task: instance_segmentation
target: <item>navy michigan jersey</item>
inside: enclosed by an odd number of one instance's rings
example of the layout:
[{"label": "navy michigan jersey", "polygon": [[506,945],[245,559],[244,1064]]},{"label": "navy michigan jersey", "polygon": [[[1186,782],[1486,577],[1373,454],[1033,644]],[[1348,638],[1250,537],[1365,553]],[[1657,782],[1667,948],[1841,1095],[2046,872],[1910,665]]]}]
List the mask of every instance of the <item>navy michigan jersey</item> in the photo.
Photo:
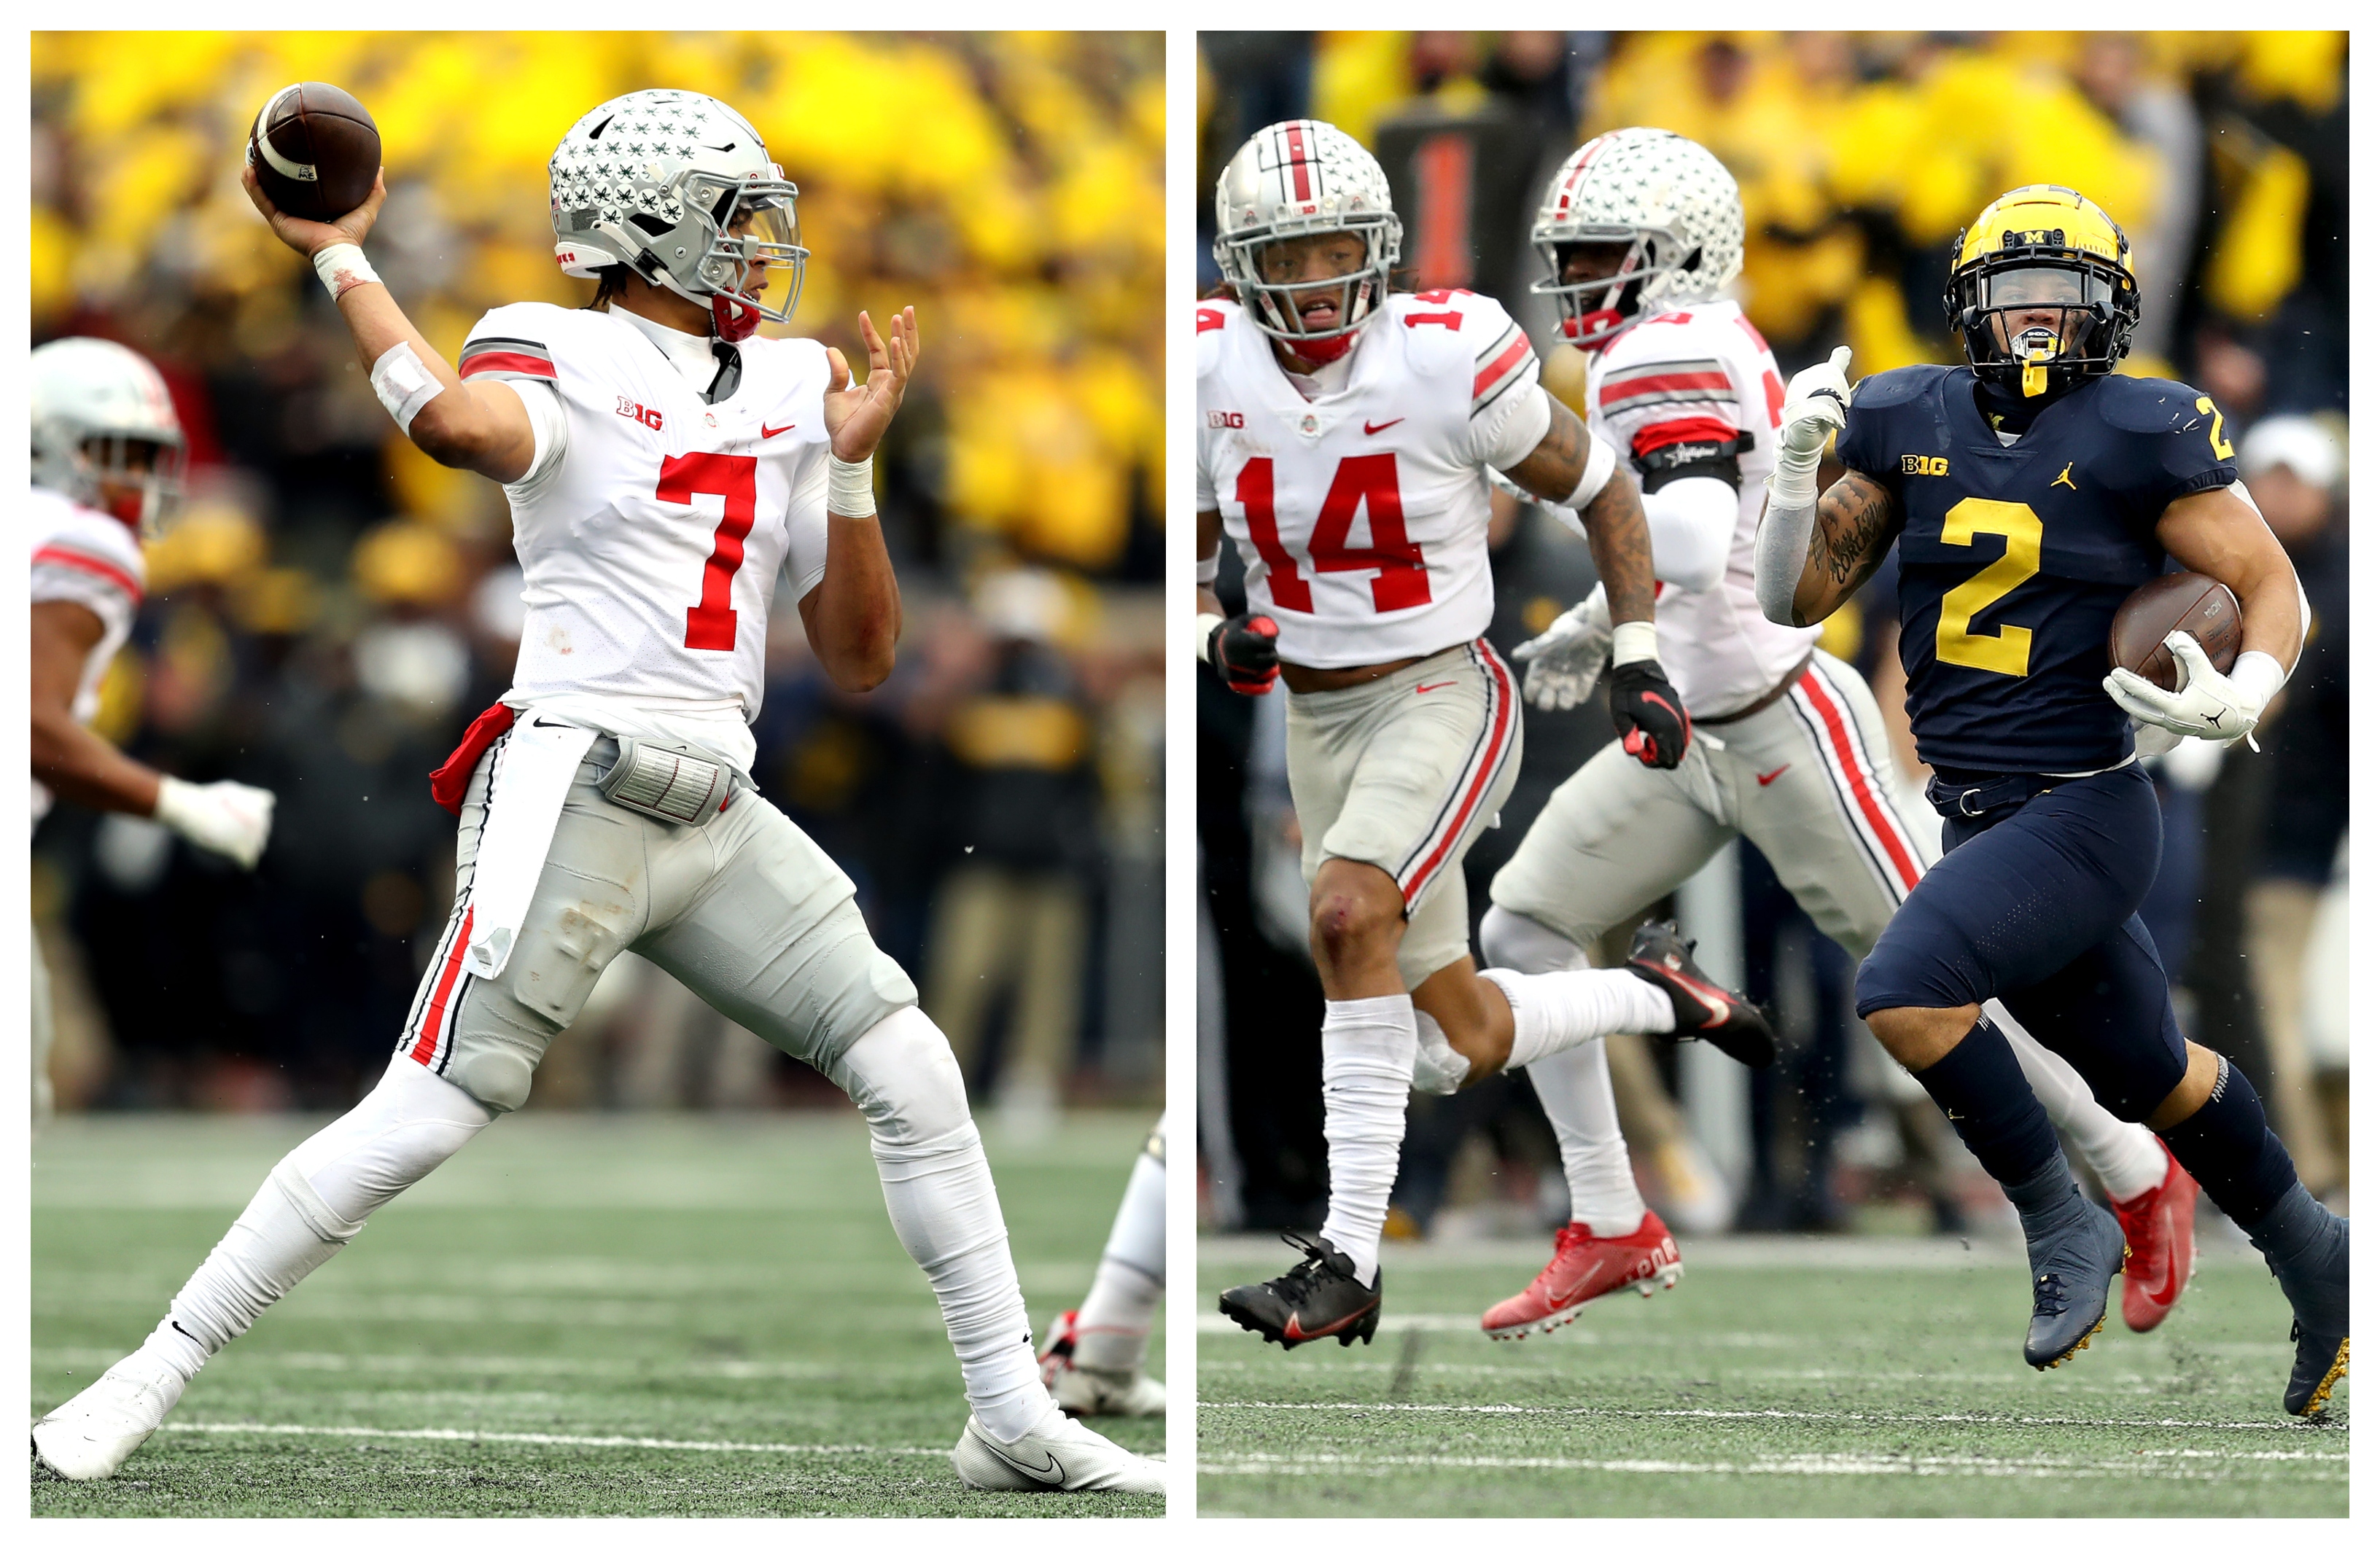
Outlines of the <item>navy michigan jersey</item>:
[{"label": "navy michigan jersey", "polygon": [[1980,405],[1971,369],[1925,365],[1876,373],[1857,385],[1838,445],[1841,463],[1888,489],[1899,502],[1900,656],[1908,677],[1907,708],[1921,758],[1939,769],[2076,774],[2121,763],[2131,751],[2131,720],[2101,689],[2112,618],[2127,596],[2168,567],[2155,526],[2173,500],[2234,482],[2238,475],[2221,416],[2208,397],[2180,382],[2117,376],[2095,377],[2041,408],[2022,436],[2006,445]]}]

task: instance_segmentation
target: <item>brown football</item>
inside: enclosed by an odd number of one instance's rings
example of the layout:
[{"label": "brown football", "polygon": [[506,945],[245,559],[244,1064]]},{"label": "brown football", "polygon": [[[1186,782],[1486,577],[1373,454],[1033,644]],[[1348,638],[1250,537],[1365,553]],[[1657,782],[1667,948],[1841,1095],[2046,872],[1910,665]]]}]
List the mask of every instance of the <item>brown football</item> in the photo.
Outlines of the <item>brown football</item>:
[{"label": "brown football", "polygon": [[360,206],[370,195],[381,165],[381,139],[371,115],[350,93],[325,82],[303,82],[277,91],[257,115],[249,139],[247,160],[255,168],[264,193],[281,212],[312,221],[331,221]]},{"label": "brown football", "polygon": [[2131,671],[2168,692],[2179,685],[2180,672],[2164,638],[2177,629],[2198,641],[2216,671],[2229,672],[2237,659],[2242,639],[2241,609],[2230,589],[2212,577],[2189,571],[2162,575],[2134,591],[2120,606],[2111,624],[2108,644],[2110,664]]}]

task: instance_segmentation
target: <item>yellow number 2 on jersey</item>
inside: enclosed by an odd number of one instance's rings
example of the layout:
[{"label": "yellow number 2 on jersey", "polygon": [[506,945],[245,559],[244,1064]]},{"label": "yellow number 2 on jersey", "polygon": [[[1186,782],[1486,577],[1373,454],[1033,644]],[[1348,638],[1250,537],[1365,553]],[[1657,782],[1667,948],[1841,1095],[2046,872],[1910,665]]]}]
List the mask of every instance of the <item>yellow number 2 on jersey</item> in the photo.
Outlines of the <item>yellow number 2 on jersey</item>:
[{"label": "yellow number 2 on jersey", "polygon": [[1941,541],[1969,547],[1979,534],[2003,537],[2006,546],[2002,556],[1943,597],[1937,634],[1937,658],[1945,663],[2019,677],[2028,674],[2032,631],[2024,626],[2004,625],[1985,634],[1971,628],[1974,618],[2039,572],[2043,529],[2039,517],[2024,503],[1971,497],[1961,501],[1945,514]]}]

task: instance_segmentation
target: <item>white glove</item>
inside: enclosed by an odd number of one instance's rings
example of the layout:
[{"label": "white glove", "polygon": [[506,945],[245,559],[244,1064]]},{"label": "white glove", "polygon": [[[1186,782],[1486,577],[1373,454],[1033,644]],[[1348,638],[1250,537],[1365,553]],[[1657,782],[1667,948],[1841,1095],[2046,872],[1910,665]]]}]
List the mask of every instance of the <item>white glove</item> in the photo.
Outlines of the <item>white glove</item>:
[{"label": "white glove", "polygon": [[1802,369],[1790,381],[1779,428],[1780,456],[1805,462],[1814,468],[1829,434],[1843,426],[1852,392],[1846,374],[1852,353],[1848,345],[1836,347],[1828,362]]},{"label": "white glove", "polygon": [[153,818],[194,844],[227,856],[243,869],[254,869],[269,838],[276,796],[270,791],[227,780],[199,786],[166,775],[162,779]]},{"label": "white glove", "polygon": [[1512,659],[1528,664],[1524,687],[1524,701],[1544,710],[1567,710],[1585,701],[1592,694],[1609,659],[1613,638],[1613,626],[1605,587],[1599,584],[1585,599],[1560,616],[1547,630],[1515,648]]},{"label": "white glove", "polygon": [[2104,691],[2140,725],[2227,744],[2249,735],[2285,676],[2275,659],[2262,652],[2242,653],[2229,676],[2216,671],[2195,638],[2177,630],[2164,640],[2181,674],[2178,689],[2166,692],[2127,669],[2116,668],[2103,681]]}]

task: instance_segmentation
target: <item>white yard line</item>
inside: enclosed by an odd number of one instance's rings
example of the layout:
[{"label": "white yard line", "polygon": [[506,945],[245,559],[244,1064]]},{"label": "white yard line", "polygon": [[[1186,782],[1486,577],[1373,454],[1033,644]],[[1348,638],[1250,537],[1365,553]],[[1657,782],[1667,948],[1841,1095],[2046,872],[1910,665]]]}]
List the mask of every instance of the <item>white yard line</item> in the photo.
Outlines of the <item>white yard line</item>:
[{"label": "white yard line", "polygon": [[[1682,1349],[1840,1348],[1844,1341],[1840,1335],[1725,1330],[1670,1332],[1621,1326],[1589,1327],[1601,1314],[1591,1307],[1574,1323],[1525,1340],[1491,1344],[1480,1331],[1478,1315],[1465,1313],[1383,1313],[1378,1333],[1468,1334],[1479,1341],[1474,1348],[1512,1349],[1535,1357],[1538,1351],[1585,1346],[1650,1347]],[[2266,1358],[2292,1350],[2287,1340],[2201,1342],[2192,1348],[2209,1354]],[[1945,1331],[1925,1336],[1929,1346],[2008,1347],[2013,1353],[2017,1337],[2011,1333]],[[1195,1325],[1199,1335],[1234,1334],[1248,1339],[1247,1332],[1220,1313],[1200,1313]],[[1615,1315],[1634,1303],[1623,1300],[1615,1303]]]},{"label": "white yard line", "polygon": [[[1997,1270],[2027,1263],[2022,1239],[2013,1236],[1959,1239],[1876,1236],[1752,1236],[1689,1239],[1682,1243],[1682,1256],[1689,1280],[1696,1268],[1767,1270],[1786,1267],[1830,1270]],[[1383,1245],[1379,1255],[1385,1270],[1418,1272],[1475,1267],[1512,1267],[1533,1274],[1546,1263],[1549,1238],[1494,1239]],[[1275,1237],[1249,1234],[1202,1237],[1197,1244],[1200,1266],[1210,1271],[1220,1265],[1270,1265],[1274,1274],[1295,1255]],[[2221,1230],[2207,1230],[2196,1239],[2200,1265],[2263,1265],[2256,1251]]]},{"label": "white yard line", "polygon": [[[392,1374],[463,1374],[650,1378],[655,1375],[739,1380],[831,1380],[844,1375],[844,1369],[819,1362],[735,1361],[691,1361],[656,1356],[649,1360],[593,1361],[493,1356],[358,1355],[335,1352],[237,1350],[225,1361],[241,1367],[260,1366],[282,1370]],[[44,1369],[105,1368],[122,1356],[123,1350],[54,1348],[36,1350],[36,1359]]]},{"label": "white yard line", "polygon": [[[1200,1474],[1297,1476],[1319,1474],[1386,1477],[1414,1470],[1529,1470],[1646,1474],[1835,1476],[1991,1477],[2048,1479],[2155,1477],[2221,1483],[2240,1481],[2240,1470],[2174,1469],[2168,1454],[2143,1455],[2140,1460],[2019,1459],[1857,1454],[1801,1455],[1739,1462],[1716,1462],[1667,1458],[1593,1458],[1424,1454],[1415,1455],[1219,1453],[1203,1450],[1197,1467]],[[2222,1461],[2270,1460],[2344,1462],[2343,1455],[2279,1454],[2238,1456],[2216,1454]],[[2347,1472],[2273,1471],[2294,1482],[2346,1482]]]},{"label": "white yard line", "polygon": [[353,1426],[320,1426],[233,1422],[168,1422],[162,1430],[209,1434],[292,1435],[399,1440],[417,1440],[711,1453],[751,1453],[809,1456],[855,1455],[947,1457],[949,1446],[844,1444],[789,1444],[692,1440],[648,1437],[577,1435],[530,1432],[499,1432],[443,1428],[391,1429]]},{"label": "white yard line", "polygon": [[[2300,1422],[2228,1422],[2171,1418],[2137,1419],[1959,1414],[1865,1413],[1854,1411],[1799,1411],[1784,1410],[1629,1409],[1575,1406],[1475,1405],[1374,1402],[1231,1400],[1200,1402],[1200,1410],[1271,1410],[1436,1414],[1548,1418],[1568,1416],[1597,1419],[1829,1422],[1842,1423],[2062,1427],[2102,1429],[2157,1429],[2307,1432],[2310,1427]],[[2345,1437],[2349,1428],[2345,1422],[2324,1425],[2324,1434]]]}]

